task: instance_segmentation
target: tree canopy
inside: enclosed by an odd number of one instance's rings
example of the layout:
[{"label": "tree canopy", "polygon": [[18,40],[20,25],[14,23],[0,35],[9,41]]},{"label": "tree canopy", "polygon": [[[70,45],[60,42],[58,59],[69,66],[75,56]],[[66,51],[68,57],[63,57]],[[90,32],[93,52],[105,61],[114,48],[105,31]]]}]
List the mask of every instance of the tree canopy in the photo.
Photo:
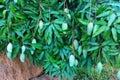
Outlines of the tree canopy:
[{"label": "tree canopy", "polygon": [[63,78],[67,77],[68,79],[72,79],[72,78],[75,74],[77,69],[81,68],[85,68],[87,72],[91,72],[91,67],[96,67],[96,68],[100,74],[101,73],[103,64],[107,63],[111,65],[116,67],[120,67],[120,2],[117,0],[0,0],[0,51],[5,50],[6,54],[6,56],[10,59],[12,59],[16,57],[16,56],[20,56],[20,62],[24,62],[26,57],[30,59],[30,63],[33,64],[43,67],[45,72],[52,76],[58,76],[59,78]]}]

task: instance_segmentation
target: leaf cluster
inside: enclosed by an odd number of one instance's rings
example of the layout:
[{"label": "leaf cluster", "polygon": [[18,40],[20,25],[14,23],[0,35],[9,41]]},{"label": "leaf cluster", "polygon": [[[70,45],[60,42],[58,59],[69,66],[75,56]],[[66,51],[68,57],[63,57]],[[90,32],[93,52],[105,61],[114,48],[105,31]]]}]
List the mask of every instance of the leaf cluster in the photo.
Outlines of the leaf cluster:
[{"label": "leaf cluster", "polygon": [[[91,72],[92,66],[96,66],[98,71],[101,72],[102,68],[102,64],[107,63],[114,66],[119,67],[120,65],[120,10],[120,3],[116,0],[81,0],[0,0],[0,50],[6,50],[8,44],[12,42],[12,52],[8,58],[12,59],[19,55],[21,56],[21,62],[24,62],[25,58],[26,57],[30,59],[30,63],[33,64],[43,67],[45,71],[43,72],[47,73],[53,77],[54,76],[55,76],[66,79],[66,78],[70,79],[74,76],[77,69],[78,68],[83,68],[87,69],[88,72]],[[79,61],[74,66],[70,66],[70,58],[69,60],[70,55],[74,55],[75,59],[75,61]],[[24,54],[21,46],[25,46],[25,49]],[[32,42],[34,39],[36,42]]]}]

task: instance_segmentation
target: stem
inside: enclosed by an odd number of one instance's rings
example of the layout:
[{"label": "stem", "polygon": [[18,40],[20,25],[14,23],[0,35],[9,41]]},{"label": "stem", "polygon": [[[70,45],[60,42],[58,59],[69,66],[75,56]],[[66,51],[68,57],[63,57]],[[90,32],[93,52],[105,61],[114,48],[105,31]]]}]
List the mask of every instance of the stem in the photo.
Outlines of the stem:
[{"label": "stem", "polygon": [[39,8],[39,12],[40,10],[39,14],[38,23],[39,21],[40,20],[42,16],[41,12],[42,12],[40,5],[41,4],[41,0],[37,0],[40,2],[38,2]]},{"label": "stem", "polygon": [[75,54],[74,43],[74,37],[75,39],[74,34],[74,26],[72,24],[72,46],[73,52],[72,50],[73,54]]},{"label": "stem", "polygon": [[92,1],[90,0],[90,5],[89,16],[89,21],[91,21],[91,11],[92,5]]},{"label": "stem", "polygon": [[66,7],[66,0],[64,0],[64,10]]},{"label": "stem", "polygon": [[[40,5],[41,4],[41,0],[38,0],[39,10],[39,14],[38,21],[38,25],[40,20],[41,20],[42,14],[41,15],[42,11]],[[40,26],[36,25],[36,29],[35,32],[32,32],[33,37],[33,39],[35,35],[39,27]]]},{"label": "stem", "polygon": [[49,8],[49,23],[51,21],[50,10],[50,5]]}]

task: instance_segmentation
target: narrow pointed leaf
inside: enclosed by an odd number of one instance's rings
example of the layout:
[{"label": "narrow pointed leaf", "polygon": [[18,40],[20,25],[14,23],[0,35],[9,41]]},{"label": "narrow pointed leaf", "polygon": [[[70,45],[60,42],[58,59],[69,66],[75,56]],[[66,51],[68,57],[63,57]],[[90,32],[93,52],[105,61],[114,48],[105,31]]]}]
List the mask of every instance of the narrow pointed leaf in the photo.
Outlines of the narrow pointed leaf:
[{"label": "narrow pointed leaf", "polygon": [[114,21],[115,21],[116,17],[117,16],[113,13],[114,14],[111,14],[109,19],[108,22],[108,26],[111,26]]},{"label": "narrow pointed leaf", "polygon": [[117,41],[117,32],[115,28],[113,28],[111,29],[112,33],[112,34],[114,41]]}]

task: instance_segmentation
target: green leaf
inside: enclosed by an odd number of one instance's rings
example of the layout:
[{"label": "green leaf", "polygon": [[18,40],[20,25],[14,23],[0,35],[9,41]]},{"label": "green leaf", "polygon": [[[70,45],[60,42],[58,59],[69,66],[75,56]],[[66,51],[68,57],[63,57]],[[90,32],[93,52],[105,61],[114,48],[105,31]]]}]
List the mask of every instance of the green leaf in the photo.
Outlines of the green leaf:
[{"label": "green leaf", "polygon": [[88,20],[82,19],[78,19],[78,21],[82,24],[87,26],[88,24]]},{"label": "green leaf", "polygon": [[87,50],[89,51],[93,51],[98,49],[100,47],[97,46],[95,46]]},{"label": "green leaf", "polygon": [[64,20],[62,19],[55,19],[54,22],[56,24],[63,24],[64,22]]},{"label": "green leaf", "polygon": [[19,4],[23,7],[25,5],[24,2],[25,4],[24,0],[18,0],[18,4]]},{"label": "green leaf", "polygon": [[109,30],[105,30],[103,34],[103,36],[105,40],[109,40],[111,38],[110,34],[111,36],[111,31]]},{"label": "green leaf", "polygon": [[45,36],[45,41],[46,41],[48,45],[50,45],[52,41],[52,36],[53,34],[52,27],[54,27],[52,23],[46,30],[45,33],[44,38]]},{"label": "green leaf", "polygon": [[117,32],[115,28],[113,28],[111,29],[114,41],[117,41]]},{"label": "green leaf", "polygon": [[18,12],[16,12],[15,15],[16,17],[21,19],[25,19],[25,16],[21,14]]},{"label": "green leaf", "polygon": [[106,28],[106,26],[103,26],[99,28],[93,33],[92,37],[95,37],[103,32]]},{"label": "green leaf", "polygon": [[4,5],[0,5],[0,9],[4,7]]},{"label": "green leaf", "polygon": [[114,24],[119,24],[120,20],[120,17],[119,17],[115,20]]},{"label": "green leaf", "polygon": [[99,18],[104,17],[109,15],[110,13],[110,11],[105,11],[107,12],[103,12],[95,17]]},{"label": "green leaf", "polygon": [[98,9],[96,13],[97,14],[103,13],[101,12],[104,10],[105,6],[101,5]]},{"label": "green leaf", "polygon": [[18,31],[15,31],[18,36],[23,37],[23,36],[22,32],[17,30]]},{"label": "green leaf", "polygon": [[6,8],[5,11],[4,9],[2,13],[3,15],[4,20],[6,18],[6,14],[8,10]]},{"label": "green leaf", "polygon": [[0,27],[4,25],[5,25],[5,23],[6,21],[1,19],[0,22]]},{"label": "green leaf", "polygon": [[97,66],[97,70],[99,74],[102,72],[102,63],[100,62],[98,62]]},{"label": "green leaf", "polygon": [[97,25],[101,26],[109,24],[103,19],[99,20],[97,20],[94,22],[95,26],[99,26]]},{"label": "green leaf", "polygon": [[97,26],[99,25],[95,25],[93,30],[93,34],[97,31],[99,27]]},{"label": "green leaf", "polygon": [[43,51],[42,51],[39,56],[39,60],[42,60],[45,54]]},{"label": "green leaf", "polygon": [[111,26],[114,21],[115,21],[116,17],[117,16],[113,13],[109,16],[108,25],[109,26]]},{"label": "green leaf", "polygon": [[18,47],[14,48],[13,51],[12,58],[16,58],[19,52],[20,48]]},{"label": "green leaf", "polygon": [[15,9],[14,4],[10,3],[10,9],[13,14],[15,13]]},{"label": "green leaf", "polygon": [[32,44],[32,48],[33,47],[40,50],[43,48],[41,44],[40,43],[34,44],[36,43]]}]

